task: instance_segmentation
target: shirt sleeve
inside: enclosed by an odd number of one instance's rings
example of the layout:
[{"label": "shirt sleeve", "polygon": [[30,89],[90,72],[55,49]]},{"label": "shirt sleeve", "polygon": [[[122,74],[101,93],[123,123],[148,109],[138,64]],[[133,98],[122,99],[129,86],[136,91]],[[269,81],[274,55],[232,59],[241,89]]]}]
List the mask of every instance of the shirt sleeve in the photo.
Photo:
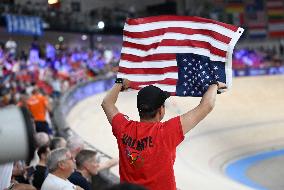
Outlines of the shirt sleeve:
[{"label": "shirt sleeve", "polygon": [[184,134],[183,136],[182,126],[180,120],[180,116],[173,118],[165,122],[164,123],[163,127],[164,137],[165,137],[164,139],[167,144],[170,147],[168,148],[175,149],[184,139]]},{"label": "shirt sleeve", "polygon": [[118,113],[113,117],[111,127],[112,125],[112,131],[114,136],[116,137],[121,133],[123,126],[125,126],[129,121],[128,116],[122,114],[122,113]]}]

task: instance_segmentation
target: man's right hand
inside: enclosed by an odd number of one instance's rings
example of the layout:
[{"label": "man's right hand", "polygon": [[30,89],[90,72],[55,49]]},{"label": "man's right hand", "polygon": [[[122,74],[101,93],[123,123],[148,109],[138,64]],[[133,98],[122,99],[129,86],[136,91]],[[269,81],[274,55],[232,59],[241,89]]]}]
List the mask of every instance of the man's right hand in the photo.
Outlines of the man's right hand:
[{"label": "man's right hand", "polygon": [[124,91],[125,90],[131,87],[130,86],[131,81],[127,79],[123,79],[123,85],[122,83],[123,87]]},{"label": "man's right hand", "polygon": [[218,82],[218,90],[221,89],[226,89],[227,88],[226,84],[222,82]]}]

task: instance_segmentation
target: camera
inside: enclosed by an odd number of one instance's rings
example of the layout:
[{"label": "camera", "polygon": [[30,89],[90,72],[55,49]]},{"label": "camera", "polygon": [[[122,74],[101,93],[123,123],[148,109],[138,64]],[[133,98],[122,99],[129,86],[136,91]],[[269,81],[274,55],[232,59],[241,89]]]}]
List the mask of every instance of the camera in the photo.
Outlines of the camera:
[{"label": "camera", "polygon": [[19,107],[12,105],[0,109],[0,164],[1,164],[13,161],[22,160],[31,160],[33,157],[35,149],[34,142],[34,126],[33,121],[29,112],[26,107]]}]

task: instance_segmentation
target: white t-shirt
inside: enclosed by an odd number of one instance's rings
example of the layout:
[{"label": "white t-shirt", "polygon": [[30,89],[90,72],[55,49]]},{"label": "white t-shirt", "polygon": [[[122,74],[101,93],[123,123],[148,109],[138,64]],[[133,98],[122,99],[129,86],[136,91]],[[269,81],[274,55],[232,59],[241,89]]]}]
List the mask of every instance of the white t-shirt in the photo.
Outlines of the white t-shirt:
[{"label": "white t-shirt", "polygon": [[76,189],[76,186],[69,181],[58,177],[50,173],[49,173],[45,180],[44,181],[42,185],[41,190],[72,190]]},{"label": "white t-shirt", "polygon": [[9,50],[10,53],[15,53],[16,51],[17,46],[16,42],[12,40],[8,40],[5,45],[5,48]]},{"label": "white t-shirt", "polygon": [[7,164],[0,165],[0,188],[1,190],[9,187],[10,185],[11,178],[12,174],[13,167],[13,163],[5,163]]}]

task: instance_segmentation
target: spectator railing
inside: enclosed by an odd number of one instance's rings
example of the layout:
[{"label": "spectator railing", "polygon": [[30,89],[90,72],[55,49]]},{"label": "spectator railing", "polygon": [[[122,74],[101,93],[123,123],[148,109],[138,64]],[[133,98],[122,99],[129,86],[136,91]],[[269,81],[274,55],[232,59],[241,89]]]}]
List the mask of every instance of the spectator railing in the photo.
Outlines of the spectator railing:
[{"label": "spectator railing", "polygon": [[[65,119],[66,117],[75,105],[86,98],[106,91],[112,87],[114,83],[114,76],[109,76],[107,77],[100,77],[94,80],[93,80],[79,84],[71,88],[65,93],[64,93],[55,106],[53,113],[53,119],[54,127],[58,136],[61,136],[67,139],[68,137],[73,136],[78,136],[68,125]],[[96,189],[102,189],[107,185],[117,183],[119,182],[119,178],[108,170],[100,172],[99,177],[97,176],[94,177]],[[103,150],[99,150],[95,147],[88,143],[89,142],[84,141],[87,146],[91,148],[96,150],[98,157],[99,161],[111,159],[111,157],[103,152]]]}]

